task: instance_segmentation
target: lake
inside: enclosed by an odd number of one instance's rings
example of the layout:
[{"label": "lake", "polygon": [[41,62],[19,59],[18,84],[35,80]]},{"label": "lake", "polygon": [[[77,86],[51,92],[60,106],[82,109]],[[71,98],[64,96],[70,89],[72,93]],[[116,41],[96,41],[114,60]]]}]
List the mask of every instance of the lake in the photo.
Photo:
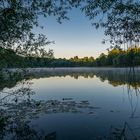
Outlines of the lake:
[{"label": "lake", "polygon": [[140,70],[136,68],[135,73],[125,68],[60,68],[44,69],[29,69],[21,71],[17,73],[13,70],[1,74],[0,87],[0,139],[3,140],[67,140],[121,140],[127,139],[128,140],[140,139],[140,88]]}]

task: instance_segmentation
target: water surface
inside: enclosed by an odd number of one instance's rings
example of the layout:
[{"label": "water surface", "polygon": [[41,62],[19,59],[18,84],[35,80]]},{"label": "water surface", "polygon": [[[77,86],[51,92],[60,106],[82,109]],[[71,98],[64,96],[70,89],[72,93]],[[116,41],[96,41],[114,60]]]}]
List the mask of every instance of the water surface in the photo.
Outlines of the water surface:
[{"label": "water surface", "polygon": [[8,140],[12,139],[17,140],[36,140],[40,139],[45,140],[80,140],[109,139],[135,139],[135,138],[139,139],[140,133],[140,106],[139,99],[140,75],[138,70],[134,73],[129,73],[129,70],[123,69],[111,69],[71,69],[63,69],[55,70],[57,69],[46,70],[44,69],[37,71],[33,69],[23,76],[22,74],[12,75],[12,74],[5,79],[1,79],[0,90],[1,88],[0,101],[1,114],[0,121],[0,139],[4,140]]}]

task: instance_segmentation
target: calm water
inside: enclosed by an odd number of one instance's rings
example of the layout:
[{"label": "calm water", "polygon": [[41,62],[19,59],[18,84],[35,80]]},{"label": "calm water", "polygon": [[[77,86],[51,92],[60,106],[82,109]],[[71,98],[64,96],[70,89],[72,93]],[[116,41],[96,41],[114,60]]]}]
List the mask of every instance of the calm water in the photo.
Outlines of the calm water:
[{"label": "calm water", "polygon": [[41,71],[30,71],[27,76],[15,75],[7,76],[7,78],[1,79],[0,88],[1,92],[0,97],[0,139],[5,140],[40,140],[97,140],[95,139],[118,140],[128,139],[132,140],[136,138],[140,140],[140,94],[139,90],[140,84],[140,74],[138,70],[135,74],[129,74],[129,72],[125,70],[96,69],[70,70],[56,70],[52,69],[51,71],[39,70]]}]

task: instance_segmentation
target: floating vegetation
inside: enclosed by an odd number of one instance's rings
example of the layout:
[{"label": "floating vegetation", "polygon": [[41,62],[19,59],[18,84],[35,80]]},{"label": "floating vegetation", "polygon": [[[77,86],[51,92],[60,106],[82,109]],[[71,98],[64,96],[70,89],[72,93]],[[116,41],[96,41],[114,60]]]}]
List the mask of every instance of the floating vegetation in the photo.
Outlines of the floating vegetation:
[{"label": "floating vegetation", "polygon": [[61,100],[72,100],[74,98],[64,98]]},{"label": "floating vegetation", "polygon": [[53,133],[50,133],[45,136],[45,140],[56,140],[56,132],[51,132]]},{"label": "floating vegetation", "polygon": [[[14,140],[57,140],[57,133],[55,129],[50,130],[45,132],[45,133],[41,131],[42,127],[38,129],[38,126],[32,126],[32,120],[42,119],[43,115],[51,118],[52,119],[54,115],[58,116],[58,114],[64,114],[68,117],[72,115],[77,117],[76,114],[86,114],[82,116],[87,118],[85,119],[91,118],[88,120],[92,119],[93,121],[97,119],[99,127],[101,128],[100,125],[104,126],[97,116],[98,110],[101,107],[96,106],[92,106],[88,100],[84,100],[78,101],[70,96],[65,96],[58,100],[35,100],[31,98],[35,93],[31,87],[32,83],[28,80],[24,80],[23,81],[24,77],[18,79],[18,75],[16,80],[11,80],[14,78],[8,79],[7,77],[7,84],[4,85],[4,82],[1,82],[2,87],[0,89],[4,89],[0,93],[0,140],[9,140],[13,139]],[[122,72],[121,74],[115,72],[101,71],[94,71],[89,74],[88,72],[85,74],[93,76],[95,75],[103,81],[108,80],[110,84],[115,86],[122,85],[127,85],[128,89],[128,95],[130,104],[132,109],[132,113],[131,118],[135,119],[139,118],[137,110],[138,106],[139,88],[139,75],[135,77],[129,77]],[[130,121],[131,128],[128,124],[130,122],[112,126],[109,131],[109,126],[115,123],[111,124],[105,128],[106,134],[105,132],[106,137],[101,135],[105,135],[101,132],[100,132],[101,136],[97,138],[95,133],[95,140],[140,140],[139,133],[140,128],[134,122],[134,126]],[[108,114],[113,116],[118,115],[117,113],[122,113],[122,110],[112,106],[111,107],[106,113],[109,113],[107,114],[102,114],[106,117]],[[72,74],[65,72],[65,76],[70,74],[70,76],[77,76],[86,75],[83,73],[79,73],[73,72]],[[45,72],[43,76],[43,72],[40,77],[39,73],[31,77],[29,75],[29,79],[41,77],[46,77]],[[10,85],[8,81],[14,82],[15,83]],[[61,72],[59,76],[64,76]],[[3,88],[5,87],[9,87],[9,89]],[[97,127],[97,131],[101,131]],[[48,75],[49,78],[52,75]],[[22,80],[19,83],[18,80]],[[14,85],[14,88],[10,88]],[[92,131],[91,129],[88,131]],[[81,116],[83,115],[78,115]]]},{"label": "floating vegetation", "polygon": [[100,109],[97,107],[92,107],[88,101],[82,101],[78,102],[74,101],[66,101],[60,100],[62,101],[56,100],[38,101],[31,99],[33,100],[27,101],[29,100],[22,100],[24,101],[17,103],[19,104],[8,103],[4,105],[6,109],[6,112],[11,114],[12,113],[25,114],[27,117],[27,115],[32,118],[33,116],[38,115],[43,113],[47,114],[68,112],[71,113],[79,113],[86,112],[88,113],[95,109]]},{"label": "floating vegetation", "polygon": [[[99,107],[94,107],[90,105],[89,101],[78,101],[80,102],[75,101],[71,98],[62,98],[62,100],[46,100],[48,101],[42,100],[37,101],[32,99],[29,95],[31,90],[25,90],[19,89],[12,93],[14,94],[7,93],[7,95],[1,99],[0,106],[1,106],[0,113],[0,139],[3,140],[11,139],[18,140],[56,140],[56,132],[53,132],[46,135],[39,131],[37,131],[31,126],[30,125],[31,120],[40,118],[41,116],[46,114],[67,113],[74,113],[72,114],[80,113],[93,114],[95,115],[94,111],[95,109],[99,109]],[[28,91],[29,92],[24,92],[24,91]],[[23,94],[23,93],[27,93],[28,94]],[[21,92],[16,92],[19,91]],[[14,100],[17,99],[16,101]]]}]

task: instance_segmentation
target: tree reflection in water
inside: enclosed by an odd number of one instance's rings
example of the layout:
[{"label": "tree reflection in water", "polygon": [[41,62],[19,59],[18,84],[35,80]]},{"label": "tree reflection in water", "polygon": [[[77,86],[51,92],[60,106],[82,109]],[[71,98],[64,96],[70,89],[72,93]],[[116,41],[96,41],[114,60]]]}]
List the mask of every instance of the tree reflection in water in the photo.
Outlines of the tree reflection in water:
[{"label": "tree reflection in water", "polygon": [[138,116],[135,116],[135,113],[138,106],[139,100],[140,91],[139,88],[138,79],[136,74],[134,70],[132,71],[131,72],[131,68],[130,71],[127,77],[129,78],[127,78],[128,80],[127,88],[128,98],[130,103],[131,109],[131,118],[135,118]]},{"label": "tree reflection in water", "polygon": [[[130,117],[133,119],[139,118],[140,117],[135,115],[138,106],[140,93],[140,76],[138,72],[133,69],[132,71],[131,67],[129,70],[128,68],[125,72],[121,72],[117,73],[113,71],[110,71],[108,74],[108,71],[106,71],[103,72],[103,70],[101,74],[99,70],[95,75],[97,76],[98,75],[101,81],[109,80],[107,81],[112,85],[116,87],[121,85],[126,86],[126,88],[131,109],[131,113]],[[139,126],[132,128],[129,124],[128,122],[124,122],[124,124],[122,124],[122,127],[117,127],[111,126],[110,130],[109,131],[109,135],[103,138],[96,138],[94,139],[105,140],[139,140],[140,138],[140,134],[138,135],[136,135],[136,131],[140,130],[140,126]]]},{"label": "tree reflection in water", "polygon": [[[124,72],[125,71],[118,71],[120,72],[109,70],[92,70],[88,71],[65,71],[47,72],[45,71],[41,72],[27,73],[27,75],[22,76],[18,72],[18,76],[14,74],[6,79],[1,79],[0,87],[1,91],[0,96],[0,139],[4,139],[23,140],[38,140],[42,139],[47,140],[56,140],[57,134],[55,131],[51,133],[47,134],[40,130],[40,131],[30,125],[31,120],[39,117],[43,114],[62,113],[70,112],[71,113],[85,113],[90,114],[95,112],[95,109],[100,109],[97,107],[92,107],[88,101],[83,101],[77,102],[70,98],[64,98],[60,100],[37,101],[31,98],[35,93],[31,88],[32,82],[31,84],[30,79],[35,78],[43,77],[60,76],[66,76],[68,75],[77,79],[81,76],[88,78],[92,78],[95,76],[99,78],[103,82],[107,80],[109,84],[114,86],[118,86],[122,85],[127,87],[127,91],[130,104],[131,108],[131,118],[137,118],[137,116],[135,115],[139,100],[139,96],[140,92],[139,90],[140,84],[140,74],[136,73],[132,73],[128,71]],[[131,135],[132,139],[139,139],[139,137],[135,136],[135,131],[137,131],[140,127],[131,128],[127,122],[123,122],[122,127],[117,128],[113,127],[110,128],[110,134],[103,138],[96,138],[94,139],[121,140],[128,140],[128,134]],[[5,87],[10,88],[15,86],[15,88],[11,90],[5,90]]]},{"label": "tree reflection in water", "polygon": [[[115,127],[111,126],[110,128],[109,135],[107,137],[106,136],[104,140],[131,140],[129,139],[134,140],[139,140],[140,136],[135,135],[135,130],[136,132],[139,128],[140,130],[140,127],[131,128],[127,122],[123,122],[125,123],[121,126],[123,127]],[[99,140],[103,140],[101,137]]]},{"label": "tree reflection in water", "polygon": [[[46,100],[48,101],[41,100],[37,101],[33,99],[32,100],[32,95],[36,94],[35,93],[31,88],[32,83],[28,80],[23,80],[20,82],[16,82],[17,85],[12,89],[10,90],[3,89],[0,93],[0,140],[8,140],[6,139],[15,140],[44,140],[55,140],[57,135],[55,131],[46,135],[43,131],[39,130],[30,125],[30,120],[35,119],[41,117],[39,116],[45,114],[60,113],[64,113],[68,112],[73,113],[81,113],[94,114],[94,111],[100,107],[92,107],[88,101],[83,101],[77,102],[70,98],[64,98],[61,100]],[[10,80],[12,79],[8,79],[8,81]]]}]

